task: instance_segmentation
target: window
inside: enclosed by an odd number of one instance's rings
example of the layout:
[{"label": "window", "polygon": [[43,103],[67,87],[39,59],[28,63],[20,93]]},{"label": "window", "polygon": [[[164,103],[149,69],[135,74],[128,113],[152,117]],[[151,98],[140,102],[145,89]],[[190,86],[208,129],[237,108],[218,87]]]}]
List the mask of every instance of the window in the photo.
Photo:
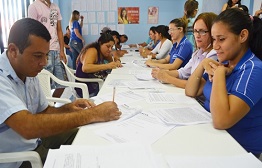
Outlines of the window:
[{"label": "window", "polygon": [[[0,3],[0,10],[1,12],[0,19],[2,30],[2,38],[4,46],[7,47],[7,41],[10,29],[14,22],[19,19],[27,17],[27,11],[29,4],[30,4],[35,0],[1,0]],[[23,30],[21,30],[21,33],[23,33]]]}]

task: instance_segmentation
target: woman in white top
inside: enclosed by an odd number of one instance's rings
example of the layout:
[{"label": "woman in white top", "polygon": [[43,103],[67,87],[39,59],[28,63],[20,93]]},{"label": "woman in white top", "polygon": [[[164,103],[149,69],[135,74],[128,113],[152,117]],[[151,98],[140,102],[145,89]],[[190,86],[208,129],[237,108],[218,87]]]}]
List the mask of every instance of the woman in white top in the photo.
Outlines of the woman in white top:
[{"label": "woman in white top", "polygon": [[160,40],[160,41],[157,45],[149,54],[150,55],[152,55],[152,59],[162,59],[166,57],[169,53],[173,45],[171,41],[170,42],[171,37],[169,33],[168,34],[169,28],[169,27],[164,25],[161,25],[157,26],[155,35],[156,39],[156,40]]},{"label": "woman in white top", "polygon": [[165,70],[161,70],[158,68],[154,68],[152,71],[152,76],[160,81],[165,83],[169,83],[175,85],[176,87],[185,88],[187,81],[187,80],[194,71],[200,62],[205,58],[210,58],[216,60],[217,60],[217,56],[215,51],[212,48],[212,44],[211,29],[213,20],[215,19],[217,15],[211,12],[207,12],[209,13],[203,13],[199,15],[198,16],[193,24],[194,30],[193,30],[196,43],[198,49],[193,53],[192,57],[186,65],[178,70],[169,71]]}]

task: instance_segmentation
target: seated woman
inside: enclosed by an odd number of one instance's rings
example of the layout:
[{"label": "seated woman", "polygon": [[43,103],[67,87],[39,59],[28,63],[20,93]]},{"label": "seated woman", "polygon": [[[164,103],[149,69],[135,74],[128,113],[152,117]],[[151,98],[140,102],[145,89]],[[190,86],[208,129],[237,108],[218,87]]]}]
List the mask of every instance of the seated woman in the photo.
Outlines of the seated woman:
[{"label": "seated woman", "polygon": [[228,2],[223,5],[222,10],[223,11],[227,9],[234,8],[238,8],[239,5],[241,5],[241,0],[228,0]]},{"label": "seated woman", "polygon": [[[213,121],[213,126],[217,129],[226,130],[247,152],[251,152],[258,157],[262,152],[262,94],[262,82],[261,78],[262,70],[262,28],[262,22],[259,18],[255,17],[251,20],[250,16],[242,10],[236,9],[228,9],[218,15],[215,20],[211,31],[213,39],[213,47],[217,52],[219,62],[207,58],[202,61],[188,80],[185,90],[186,95],[193,97],[203,93],[206,99],[205,104],[205,109],[211,112]],[[202,76],[205,71],[206,73]]]},{"label": "seated woman", "polygon": [[[111,55],[112,48],[114,45],[114,40],[111,34],[102,33],[97,42],[92,43],[83,48],[83,49],[80,54],[79,57],[78,65],[76,71],[76,76],[82,78],[96,78],[105,79],[108,73],[108,70],[114,69],[118,67],[122,67],[120,61],[116,60],[115,61]],[[91,97],[97,95],[97,94],[99,90],[99,86],[97,82],[89,82],[85,84],[87,84],[90,96]],[[81,90],[77,89],[76,89],[77,93],[82,98],[82,94]],[[106,65],[105,61],[109,62]]]},{"label": "seated woman", "polygon": [[184,67],[190,59],[193,51],[193,47],[191,43],[186,37],[185,35],[187,27],[187,20],[185,19],[179,18],[181,19],[175,19],[170,22],[169,27],[169,33],[171,36],[172,40],[174,43],[172,48],[168,56],[165,58],[157,60],[153,60],[151,59],[146,61],[146,64],[151,67],[154,66],[162,69],[175,70],[181,67]]},{"label": "seated woman", "polygon": [[[159,42],[159,40],[157,40],[155,35],[156,31],[156,27],[155,26],[151,26],[153,27],[150,27],[149,34],[149,39],[150,39],[146,46],[142,47],[139,48],[140,55],[144,55],[142,53],[144,52],[145,53],[152,51],[157,45]],[[140,46],[142,46],[141,44]]]},{"label": "seated woman", "polygon": [[150,51],[155,48],[155,47],[159,41],[157,40],[155,40],[155,32],[156,28],[157,27],[154,26],[150,27],[149,32],[149,36],[147,40],[145,41],[147,42],[144,42],[136,44],[129,44],[130,49],[131,48],[135,48],[139,46],[141,50],[142,49],[150,49]]},{"label": "seated woman", "polygon": [[171,41],[170,42],[171,37],[168,32],[169,31],[169,27],[164,25],[159,25],[158,27],[157,25],[155,36],[156,36],[156,40],[158,40],[160,41],[157,45],[152,51],[144,52],[140,53],[142,57],[147,57],[147,55],[151,55],[153,59],[161,59],[166,57],[170,51],[173,45]]},{"label": "seated woman", "polygon": [[194,71],[200,62],[205,58],[209,58],[215,60],[217,60],[217,56],[215,51],[212,48],[212,44],[211,29],[212,23],[216,17],[217,15],[213,13],[209,12],[211,13],[201,13],[196,19],[193,25],[194,31],[194,35],[196,43],[196,45],[198,49],[193,53],[192,57],[186,65],[178,70],[169,71],[163,70],[158,69],[160,68],[154,68],[152,71],[152,76],[160,81],[164,82],[165,83],[169,83],[175,85],[176,87],[185,88],[187,81],[187,80]]}]

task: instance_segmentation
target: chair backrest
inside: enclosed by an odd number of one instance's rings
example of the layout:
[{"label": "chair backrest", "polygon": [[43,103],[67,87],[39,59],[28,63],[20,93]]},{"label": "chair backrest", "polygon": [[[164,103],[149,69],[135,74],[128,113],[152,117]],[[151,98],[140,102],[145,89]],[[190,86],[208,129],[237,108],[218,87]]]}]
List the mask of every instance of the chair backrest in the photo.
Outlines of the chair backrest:
[{"label": "chair backrest", "polygon": [[31,164],[33,168],[43,168],[43,166],[42,162],[38,153],[34,151],[24,151],[22,152],[18,152],[4,153],[0,153],[0,163],[11,163],[16,162],[29,161]]},{"label": "chair backrest", "polygon": [[[43,70],[36,76],[38,76],[39,82],[42,90],[47,98],[50,97],[52,97],[51,88],[51,79],[50,74],[45,71],[47,70]],[[49,102],[49,105],[53,106],[54,104],[54,102]]]},{"label": "chair backrest", "polygon": [[62,65],[63,65],[67,76],[69,81],[71,82],[75,82],[75,77],[74,79],[75,74],[75,70],[72,69],[67,66],[68,65],[63,62],[65,61],[61,61]]},{"label": "chair backrest", "polygon": [[100,90],[102,86],[104,81],[102,79],[96,78],[80,78],[75,76],[75,73],[76,71],[70,68],[62,61],[61,61],[64,67],[68,78],[70,82],[75,82],[76,80],[82,82],[96,82],[99,84],[99,88]]},{"label": "chair backrest", "polygon": [[[56,98],[52,97],[51,92],[51,87],[50,83],[51,79],[55,82],[61,85],[69,87],[73,91],[75,91],[74,88],[81,88],[83,93],[83,97],[87,99],[89,98],[89,95],[88,90],[86,85],[82,83],[77,83],[73,82],[63,81],[57,78],[51,73],[48,71],[44,69],[38,74],[38,80],[39,78],[40,85],[43,91],[49,102],[49,105],[53,106],[54,104],[54,102],[67,103],[71,102],[71,100],[69,100],[69,97],[65,99],[66,98]],[[74,95],[72,92],[71,95]]]}]

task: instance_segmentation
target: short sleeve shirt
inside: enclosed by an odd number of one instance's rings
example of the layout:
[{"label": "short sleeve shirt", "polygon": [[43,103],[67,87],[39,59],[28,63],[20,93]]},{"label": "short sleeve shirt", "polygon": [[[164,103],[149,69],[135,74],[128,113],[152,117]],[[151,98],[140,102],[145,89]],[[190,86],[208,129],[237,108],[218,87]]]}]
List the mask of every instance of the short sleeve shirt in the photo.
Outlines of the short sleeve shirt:
[{"label": "short sleeve shirt", "polygon": [[[31,139],[29,140],[25,139],[4,123],[6,119],[15,113],[23,110],[27,110],[34,114],[43,111],[48,107],[48,103],[43,92],[40,87],[38,77],[27,77],[25,83],[18,77],[10,64],[5,51],[0,57],[0,62],[1,66],[0,69],[0,81],[1,85],[0,90],[0,142],[0,153],[5,152],[9,152],[26,151],[35,149],[38,143],[38,139]],[[10,164],[0,164],[0,167],[8,167],[12,168],[17,167],[16,163],[12,163]],[[25,123],[28,120],[23,119]]]},{"label": "short sleeve shirt", "polygon": [[74,21],[72,24],[72,27],[70,31],[71,31],[71,37],[70,35],[71,40],[75,40],[79,42],[82,42],[82,40],[76,36],[75,31],[74,33],[74,29],[78,29],[79,32],[82,36],[82,29],[78,21]]},{"label": "short sleeve shirt", "polygon": [[51,4],[50,8],[48,7],[43,3],[39,0],[35,0],[28,8],[28,17],[37,20],[43,24],[48,30],[51,36],[50,45],[50,50],[60,50],[60,48],[57,31],[57,23],[62,20],[62,18],[59,7],[56,4],[52,3]]},{"label": "short sleeve shirt", "polygon": [[183,67],[179,69],[178,68],[179,78],[182,79],[188,79],[195,70],[200,63],[204,58],[209,58],[215,60],[217,60],[217,55],[215,50],[213,48],[211,51],[207,52],[203,52],[203,50],[202,49],[198,49],[198,50],[194,52],[191,58],[187,64]]},{"label": "short sleeve shirt", "polygon": [[193,47],[192,45],[185,36],[181,39],[181,40],[179,44],[178,43],[174,43],[172,48],[169,54],[170,56],[170,62],[168,63],[172,64],[176,58],[178,58],[182,60],[183,62],[180,67],[184,67],[187,64],[191,57],[193,52]]},{"label": "short sleeve shirt", "polygon": [[[262,90],[261,88],[262,84],[262,80],[261,76],[262,72],[262,61],[255,56],[250,50],[248,50],[233,70],[231,74],[226,77],[226,87],[229,95],[233,95],[238,97],[248,104],[251,110],[237,123],[227,130],[247,151],[256,154],[262,153]],[[210,99],[212,87],[212,83],[207,79],[203,92],[206,98],[205,107],[210,112]]]}]

